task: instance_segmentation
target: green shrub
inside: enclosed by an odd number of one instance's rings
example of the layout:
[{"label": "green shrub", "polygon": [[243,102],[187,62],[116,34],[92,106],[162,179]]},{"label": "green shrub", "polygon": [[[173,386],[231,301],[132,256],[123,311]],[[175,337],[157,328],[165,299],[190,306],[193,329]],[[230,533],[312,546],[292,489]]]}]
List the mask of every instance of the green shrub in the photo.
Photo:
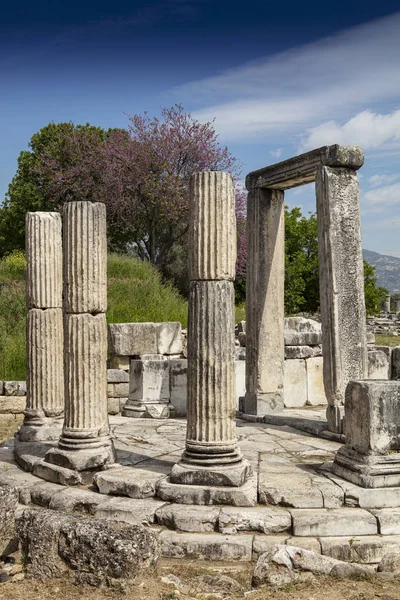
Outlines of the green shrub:
[{"label": "green shrub", "polygon": [[0,262],[0,282],[3,282],[13,280],[24,280],[26,272],[26,262],[25,253],[19,250],[14,250],[12,253],[3,258]]}]

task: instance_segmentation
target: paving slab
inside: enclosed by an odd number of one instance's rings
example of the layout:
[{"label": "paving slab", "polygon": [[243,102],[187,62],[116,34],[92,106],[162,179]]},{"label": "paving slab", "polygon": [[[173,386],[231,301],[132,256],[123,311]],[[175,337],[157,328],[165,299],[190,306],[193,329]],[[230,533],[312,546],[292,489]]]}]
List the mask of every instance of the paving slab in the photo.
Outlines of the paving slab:
[{"label": "paving slab", "polygon": [[348,508],[339,508],[337,509],[321,509],[313,510],[291,509],[293,524],[293,532],[295,536],[306,536],[311,537],[330,536],[369,535],[378,533],[377,518],[366,510],[356,508],[352,509]]},{"label": "paving slab", "polygon": [[229,561],[250,562],[252,559],[252,550],[253,536],[249,535],[240,535],[232,536],[215,533],[178,533],[166,530],[161,532],[159,539],[162,545],[162,556],[165,558],[178,558],[195,559],[215,561]]}]

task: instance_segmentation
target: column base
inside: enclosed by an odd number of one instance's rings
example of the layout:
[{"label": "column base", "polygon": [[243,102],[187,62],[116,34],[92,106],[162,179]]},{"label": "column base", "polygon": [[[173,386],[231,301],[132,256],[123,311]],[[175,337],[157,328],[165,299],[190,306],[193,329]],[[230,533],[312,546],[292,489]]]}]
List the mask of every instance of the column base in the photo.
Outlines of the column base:
[{"label": "column base", "polygon": [[373,455],[365,456],[349,448],[341,447],[336,454],[332,467],[332,472],[336,475],[361,487],[366,488],[385,488],[400,487],[400,452],[395,452],[385,455]]},{"label": "column base", "polygon": [[258,393],[250,392],[246,392],[243,403],[244,413],[261,416],[282,411],[284,407],[284,403],[283,392]]},{"label": "column base", "polygon": [[58,417],[46,417],[35,419],[25,419],[25,420],[18,433],[19,439],[22,442],[49,441],[57,440],[61,437],[63,422],[63,416]]},{"label": "column base", "polygon": [[122,416],[133,418],[162,419],[168,419],[170,416],[170,405],[165,403],[138,403],[132,404],[126,403],[122,411]]},{"label": "column base", "polygon": [[328,405],[326,412],[326,416],[328,424],[328,430],[334,433],[341,434],[344,432],[344,405]]},{"label": "column base", "polygon": [[250,464],[246,459],[242,459],[235,463],[231,464],[198,465],[185,462],[184,458],[173,466],[170,476],[170,482],[176,484],[216,486],[240,487],[249,479],[252,474],[252,468]]},{"label": "column base", "polygon": [[[73,449],[68,449],[64,447],[58,447],[50,449],[46,454],[45,458],[45,462],[64,468],[78,472],[95,470],[105,468],[115,462],[116,456],[114,446],[111,440],[107,438],[101,446]],[[83,445],[82,439],[79,445]]]}]

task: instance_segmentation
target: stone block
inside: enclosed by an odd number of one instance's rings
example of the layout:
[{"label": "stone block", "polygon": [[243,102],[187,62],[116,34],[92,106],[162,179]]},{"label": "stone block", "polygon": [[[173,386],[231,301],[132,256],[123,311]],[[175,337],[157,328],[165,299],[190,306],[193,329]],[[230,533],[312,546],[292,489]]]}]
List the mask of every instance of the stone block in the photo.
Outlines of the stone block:
[{"label": "stone block", "polygon": [[[158,325],[154,323],[125,323],[121,324],[108,324],[108,351],[110,355],[117,356],[140,356],[144,354],[157,354],[157,329]],[[113,368],[118,368],[113,363]]]},{"label": "stone block", "polygon": [[108,414],[111,415],[116,415],[120,413],[120,399],[118,398],[112,397],[108,397],[107,402]]},{"label": "stone block", "polygon": [[184,504],[170,504],[164,506],[157,510],[156,515],[156,520],[158,524],[163,525],[171,529],[176,531],[197,533],[200,532],[212,532],[216,530],[220,509],[219,507],[201,506],[192,506]]},{"label": "stone block", "polygon": [[107,392],[108,398],[123,398],[128,397],[129,391],[129,383],[108,383],[107,388]]},{"label": "stone block", "polygon": [[378,533],[377,520],[370,512],[362,509],[345,509],[339,508],[337,509],[319,509],[313,510],[291,509],[293,528],[293,534],[296,536],[314,537],[364,535],[372,535]]},{"label": "stone block", "polygon": [[[130,357],[128,356],[112,356],[109,361],[111,369],[109,370],[120,370],[122,371],[129,372],[130,364]],[[128,375],[128,382],[129,380],[129,373]]]},{"label": "stone block", "polygon": [[165,558],[179,558],[203,560],[218,561],[227,561],[250,562],[252,558],[252,535],[245,535],[227,536],[217,533],[178,533],[166,530],[160,533],[160,541],[162,545],[162,556]]},{"label": "stone block", "polygon": [[237,508],[233,507],[222,507],[219,517],[218,526],[220,532],[224,534],[234,534],[240,531],[256,531],[268,534],[275,534],[291,530],[291,515],[287,510],[283,509],[268,507]]},{"label": "stone block", "polygon": [[242,347],[246,347],[246,333],[244,332],[239,332],[238,334],[238,338],[240,346]]},{"label": "stone block", "polygon": [[376,535],[355,535],[352,537],[321,537],[320,541],[323,554],[342,561],[372,564],[378,563],[388,553],[395,553],[400,555],[400,536],[394,535],[385,537]]},{"label": "stone block", "polygon": [[172,360],[169,362],[170,368],[169,367],[170,377],[170,401],[174,409],[174,416],[178,417],[182,417],[186,416],[187,406],[187,360]]},{"label": "stone block", "polygon": [[261,555],[267,552],[271,552],[276,546],[285,544],[288,538],[288,534],[276,535],[267,535],[255,534],[253,540],[253,553],[255,560]]},{"label": "stone block", "polygon": [[157,349],[157,353],[163,355],[168,355],[181,354],[182,350],[182,327],[180,322],[165,322],[165,323],[156,323]]},{"label": "stone block", "polygon": [[25,411],[26,407],[26,397],[22,396],[0,396],[0,414],[21,414]]},{"label": "stone block", "polygon": [[284,332],[285,346],[313,346],[321,344],[322,338],[321,324],[314,320],[301,317],[291,317],[289,318],[285,318],[284,327]]},{"label": "stone block", "polygon": [[52,495],[48,505],[50,509],[58,511],[62,513],[71,513],[73,512],[84,513],[92,515],[97,507],[102,501],[102,497],[94,492],[88,490],[69,488],[63,488],[57,493]]},{"label": "stone block", "polygon": [[271,472],[260,469],[259,476],[259,504],[265,504],[278,505],[290,507],[303,508],[322,508],[324,505],[323,495],[317,486],[312,483],[309,475],[305,472],[294,472],[293,469],[287,472]]},{"label": "stone block", "polygon": [[26,509],[18,520],[17,525],[24,555],[29,557],[27,572],[31,577],[44,579],[62,576],[68,569],[72,570],[76,583],[96,586],[109,585],[118,580],[133,580],[141,570],[153,568],[160,555],[160,546],[157,532],[125,523],[114,523],[99,519],[91,519],[75,515],[68,515],[45,509]]},{"label": "stone block", "polygon": [[169,478],[160,480],[157,484],[157,496],[163,500],[169,502],[174,502],[182,504],[215,505],[250,506],[255,506],[257,503],[257,475],[253,474],[241,487],[224,487],[181,484],[175,484],[170,482]]},{"label": "stone block", "polygon": [[101,494],[129,496],[131,498],[149,498],[155,496],[156,482],[166,476],[156,471],[142,469],[138,466],[134,468],[128,467],[117,467],[100,472],[95,475],[93,481]]},{"label": "stone block", "polygon": [[393,381],[358,381],[349,383],[346,392],[345,414],[346,418],[346,446],[364,455],[378,454],[383,455],[391,451],[400,451],[400,417],[398,409],[400,401],[400,383]]},{"label": "stone block", "polygon": [[381,350],[368,350],[368,379],[377,380],[390,379],[390,369],[391,365],[387,355]]},{"label": "stone block", "polygon": [[392,349],[392,363],[391,378],[394,380],[400,380],[400,346],[396,346],[396,347]]},{"label": "stone block", "polygon": [[246,333],[246,321],[242,320],[237,323],[235,328],[237,333]]},{"label": "stone block", "polygon": [[379,533],[383,535],[400,535],[400,508],[395,509],[393,508],[386,508],[382,509],[370,511],[377,517],[379,528]]},{"label": "stone block", "polygon": [[284,364],[284,403],[286,408],[301,407],[306,406],[307,400],[307,381],[305,360],[299,359],[300,360],[286,360]]},{"label": "stone block", "polygon": [[285,345],[285,360],[296,359],[304,359],[309,358],[313,356],[313,348],[309,346],[295,346]]},{"label": "stone block", "polygon": [[115,521],[122,521],[128,523],[139,525],[143,524],[148,525],[154,523],[156,510],[165,504],[163,502],[154,500],[150,498],[142,499],[135,499],[119,497],[112,497],[108,499],[104,499],[95,510],[94,517]]},{"label": "stone block", "polygon": [[129,399],[139,401],[143,403],[152,402],[168,401],[170,397],[169,374],[170,361],[166,360],[157,360],[159,361],[133,359],[131,362],[130,372],[129,395]]},{"label": "stone block", "polygon": [[15,530],[15,513],[18,505],[19,495],[19,491],[16,487],[4,485],[0,485],[0,530],[1,534],[0,539],[0,557],[10,554],[16,551],[18,547],[18,541]]},{"label": "stone block", "polygon": [[314,357],[306,360],[307,382],[307,405],[313,406],[326,405],[327,401],[325,393],[323,378],[323,358],[322,357]]},{"label": "stone block", "polygon": [[[108,369],[107,372],[107,382],[110,383],[129,383],[129,375],[125,370],[117,369],[113,369]],[[129,367],[129,362],[128,364],[128,369]],[[113,358],[117,358],[119,357],[115,357]]]},{"label": "stone block", "polygon": [[3,381],[4,396],[26,396],[26,381]]}]

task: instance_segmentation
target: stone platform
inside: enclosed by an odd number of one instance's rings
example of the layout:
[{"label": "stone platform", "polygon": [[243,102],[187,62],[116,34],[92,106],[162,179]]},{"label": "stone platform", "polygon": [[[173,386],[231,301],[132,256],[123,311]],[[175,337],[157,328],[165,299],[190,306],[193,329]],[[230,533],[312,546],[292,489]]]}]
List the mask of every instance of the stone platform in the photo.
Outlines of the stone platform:
[{"label": "stone platform", "polygon": [[[25,444],[19,453],[19,459],[31,472],[27,473],[17,465],[13,456],[14,440],[0,445],[0,485],[9,484],[18,487],[21,505],[37,505],[64,512],[87,513],[95,517],[146,525],[159,530],[165,557],[250,561],[276,544],[283,543],[308,549],[342,560],[376,565],[386,553],[400,553],[400,488],[364,489],[331,475],[330,467],[335,451],[341,446],[337,442],[320,438],[290,426],[237,421],[237,432],[242,452],[252,465],[254,476],[241,488],[207,488],[199,486],[180,486],[180,496],[173,492],[174,484],[169,483],[168,474],[184,449],[186,420],[138,420],[121,417],[111,417],[110,424],[119,464],[95,475],[93,484],[82,485],[75,479],[68,483],[55,473],[53,481],[43,481],[43,455],[52,444]],[[324,430],[322,411],[314,410],[287,411],[280,419],[303,420],[303,426]]]}]

